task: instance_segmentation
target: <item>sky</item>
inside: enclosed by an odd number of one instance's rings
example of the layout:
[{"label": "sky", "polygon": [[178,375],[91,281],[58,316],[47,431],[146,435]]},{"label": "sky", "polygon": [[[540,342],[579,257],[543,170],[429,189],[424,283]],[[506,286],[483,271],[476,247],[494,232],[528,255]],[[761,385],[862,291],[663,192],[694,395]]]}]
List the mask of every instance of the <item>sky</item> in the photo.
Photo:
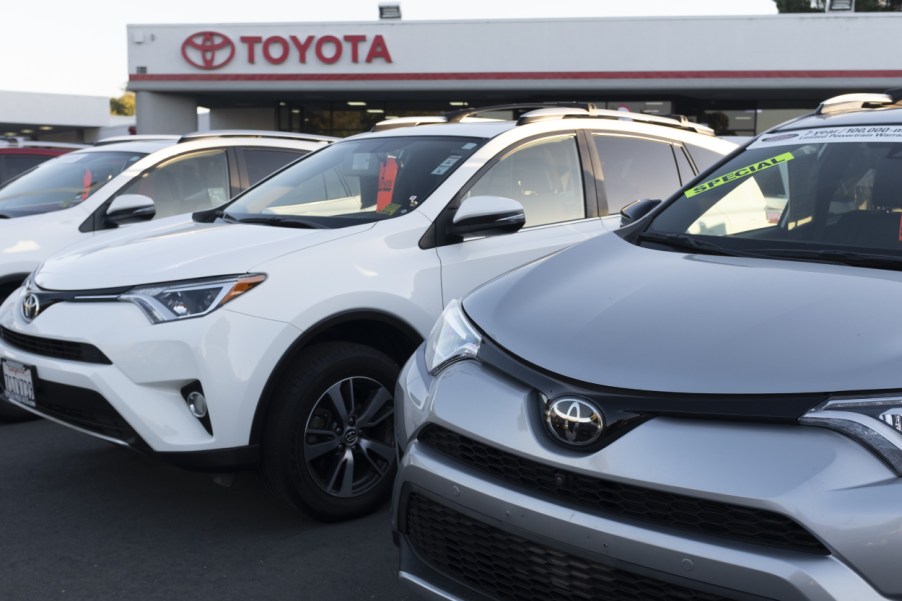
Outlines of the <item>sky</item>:
[{"label": "sky", "polygon": [[[201,0],[104,1],[100,0],[20,0],[6,3],[3,12],[3,31],[0,35],[0,90],[113,97],[123,94],[128,81],[126,24],[152,24],[279,23],[377,21],[380,0],[335,0],[292,2],[281,0],[252,0],[245,2]],[[387,0],[401,7],[402,19],[407,21],[481,19],[657,16],[748,15],[776,14],[774,0],[550,0],[546,2],[517,0]]]}]

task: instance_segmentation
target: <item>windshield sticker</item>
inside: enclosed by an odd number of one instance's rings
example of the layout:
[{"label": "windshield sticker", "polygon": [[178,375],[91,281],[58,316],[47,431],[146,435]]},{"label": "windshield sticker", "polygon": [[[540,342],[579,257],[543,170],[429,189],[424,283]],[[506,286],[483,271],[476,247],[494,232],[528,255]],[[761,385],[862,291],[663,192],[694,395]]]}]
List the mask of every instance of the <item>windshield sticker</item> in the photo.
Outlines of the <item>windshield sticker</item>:
[{"label": "windshield sticker", "polygon": [[352,170],[357,171],[365,171],[369,169],[370,159],[371,154],[365,153],[354,153],[352,159]]},{"label": "windshield sticker", "polygon": [[397,212],[402,206],[398,204],[389,204],[384,207],[378,210],[379,213],[390,216]]},{"label": "windshield sticker", "polygon": [[459,161],[463,157],[457,155],[450,156],[431,172],[432,175],[442,175],[445,173]]},{"label": "windshield sticker", "polygon": [[462,150],[470,150],[476,147],[478,145],[475,143],[470,142],[472,143],[470,143],[463,145]]},{"label": "windshield sticker", "polygon": [[722,175],[684,192],[686,197],[692,197],[717,187],[748,176],[763,170],[796,158],[791,153],[787,152],[772,158],[761,161]]},{"label": "windshield sticker", "polygon": [[856,126],[852,127],[842,127],[820,128],[769,135],[764,134],[747,148],[754,149],[774,146],[803,144],[807,143],[866,142],[884,141],[889,142],[902,142],[902,126]]}]

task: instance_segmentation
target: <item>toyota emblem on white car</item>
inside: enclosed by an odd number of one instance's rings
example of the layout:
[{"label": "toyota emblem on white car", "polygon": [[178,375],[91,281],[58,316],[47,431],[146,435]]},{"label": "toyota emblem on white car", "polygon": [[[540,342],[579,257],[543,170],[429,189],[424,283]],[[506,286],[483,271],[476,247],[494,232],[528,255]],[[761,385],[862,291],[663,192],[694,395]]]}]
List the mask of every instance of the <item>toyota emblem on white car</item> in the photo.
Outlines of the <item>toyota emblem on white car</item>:
[{"label": "toyota emblem on white car", "polygon": [[24,319],[28,322],[30,322],[37,317],[41,310],[39,298],[34,293],[30,293],[24,298],[22,305],[22,312]]}]

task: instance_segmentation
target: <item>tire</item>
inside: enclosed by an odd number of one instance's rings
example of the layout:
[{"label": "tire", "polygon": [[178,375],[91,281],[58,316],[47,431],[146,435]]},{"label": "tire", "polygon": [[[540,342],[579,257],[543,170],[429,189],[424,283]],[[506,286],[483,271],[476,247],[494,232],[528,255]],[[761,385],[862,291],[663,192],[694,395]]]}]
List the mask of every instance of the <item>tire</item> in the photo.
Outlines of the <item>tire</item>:
[{"label": "tire", "polygon": [[340,342],[318,344],[302,352],[289,367],[272,400],[263,435],[261,473],[264,480],[276,494],[295,507],[319,520],[331,522],[355,518],[375,511],[389,498],[397,465],[394,439],[394,388],[400,367],[385,354],[364,345]]}]

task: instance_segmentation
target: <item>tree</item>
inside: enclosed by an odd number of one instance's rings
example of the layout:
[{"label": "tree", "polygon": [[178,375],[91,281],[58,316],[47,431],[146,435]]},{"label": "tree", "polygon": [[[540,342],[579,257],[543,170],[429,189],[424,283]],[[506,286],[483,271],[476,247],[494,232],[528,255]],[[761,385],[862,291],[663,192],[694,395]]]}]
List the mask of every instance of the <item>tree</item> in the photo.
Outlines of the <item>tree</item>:
[{"label": "tree", "polygon": [[110,98],[110,112],[112,115],[131,116],[135,116],[135,94],[132,92],[125,92],[124,94],[118,97]]}]

